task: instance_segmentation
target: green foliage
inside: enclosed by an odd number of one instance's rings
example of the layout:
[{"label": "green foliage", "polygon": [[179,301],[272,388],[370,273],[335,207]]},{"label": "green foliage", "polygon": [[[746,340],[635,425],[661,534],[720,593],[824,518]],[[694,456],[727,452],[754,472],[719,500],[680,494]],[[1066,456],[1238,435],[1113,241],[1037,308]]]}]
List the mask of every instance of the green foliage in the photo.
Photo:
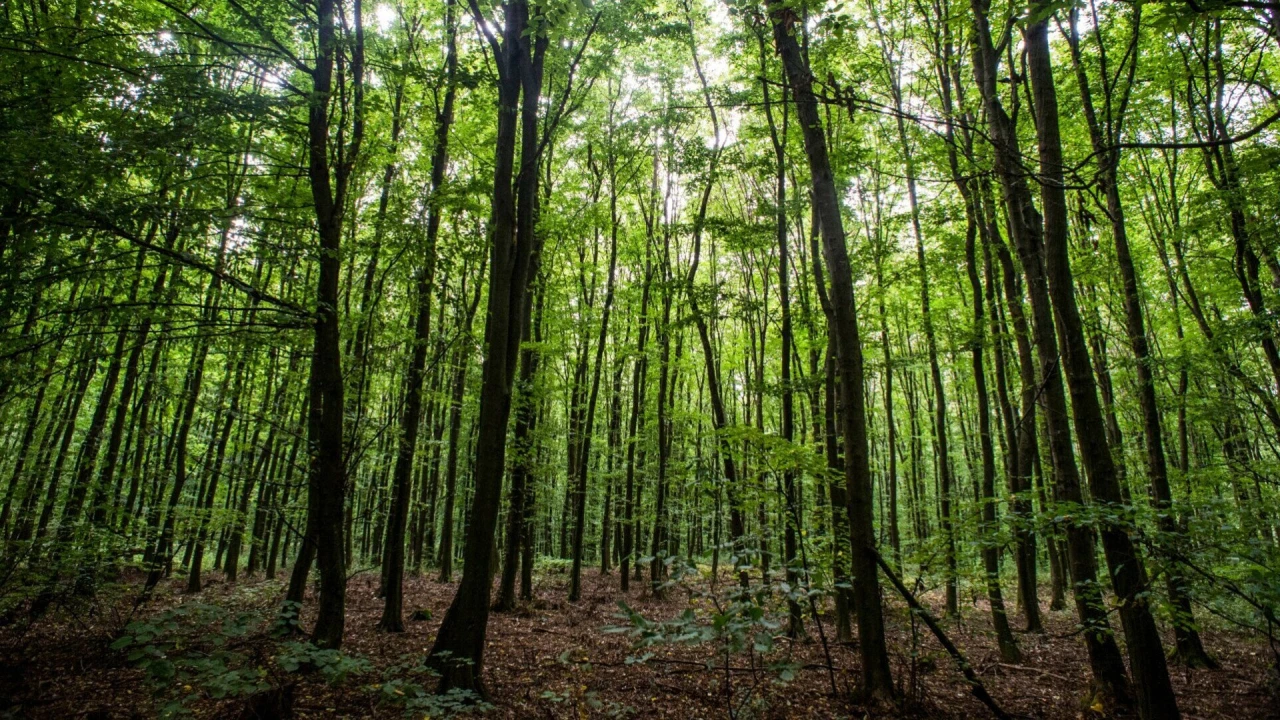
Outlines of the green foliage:
[{"label": "green foliage", "polygon": [[427,689],[437,676],[436,672],[425,665],[425,655],[408,655],[382,671],[382,681],[371,688],[377,693],[378,702],[403,709],[407,717],[447,718],[469,713],[485,713],[493,707],[473,692],[462,688],[453,688],[442,694],[435,694]]},{"label": "green foliage", "polygon": [[[767,674],[774,683],[784,685],[794,680],[801,666],[790,658],[789,648],[779,656],[777,640],[783,624],[775,618],[778,597],[806,601],[806,593],[783,582],[743,587],[734,582],[726,586],[704,585],[696,568],[684,565],[676,559],[670,559],[670,579],[663,583],[662,590],[680,589],[687,596],[690,607],[667,620],[650,620],[620,599],[618,617],[623,623],[603,628],[606,633],[625,634],[630,637],[637,653],[626,658],[627,665],[660,661],[651,649],[671,645],[693,646],[709,652],[705,664],[708,678],[723,678],[726,701],[732,712],[762,712],[764,707],[757,682],[734,682],[732,669],[747,665]],[[737,558],[731,558],[729,563],[747,567]],[[810,589],[809,593],[819,595],[820,591]]]},{"label": "green foliage", "polygon": [[143,670],[162,706],[161,711],[165,717],[185,714],[188,703],[203,697],[219,700],[247,696],[273,687],[270,667],[256,659],[259,651],[252,645],[261,639],[255,631],[262,625],[262,617],[252,612],[233,612],[216,605],[193,602],[182,604],[147,619],[130,623],[125,629],[126,633],[111,644],[112,649],[124,652],[128,662]]},{"label": "green foliage", "polygon": [[534,567],[536,572],[547,575],[560,575],[567,574],[571,568],[572,562],[570,559],[548,556],[537,556]]},{"label": "green foliage", "polygon": [[[332,685],[345,685],[378,672],[371,660],[337,650],[319,648],[310,642],[290,640],[277,642],[269,630],[273,628],[265,613],[253,611],[232,611],[220,606],[192,601],[129,624],[122,635],[111,644],[111,648],[122,653],[126,661],[143,671],[159,702],[161,714],[166,717],[186,715],[192,703],[204,699],[219,701],[241,699],[293,682],[298,674],[313,675]],[[382,682],[368,688],[383,702],[405,707],[406,713],[445,717],[469,707],[479,709],[474,697],[462,692],[436,697],[423,688],[422,681],[432,675],[419,660],[408,659],[381,670]]]},{"label": "green foliage", "polygon": [[[1017,572],[1009,558],[1024,531],[1036,536],[1041,582],[1049,575],[1048,543],[1071,525],[1119,530],[1139,544],[1162,623],[1275,637],[1280,601],[1280,364],[1272,347],[1280,337],[1280,153],[1276,132],[1277,29],[1237,3],[994,3],[986,18],[997,37],[996,86],[1041,221],[1040,127],[1021,52],[1027,27],[1048,20],[1064,154],[1070,272],[1110,451],[1126,494],[1121,503],[1097,503],[1086,472],[1084,503],[1055,501],[1057,477],[1040,417],[1021,417],[1025,392],[1042,402],[1047,365],[1015,327],[1029,296],[992,145],[992,112],[974,75],[975,4],[793,0],[764,4],[690,0],[560,0],[534,4],[529,36],[548,40],[535,136],[539,158],[519,171],[539,178],[531,215],[541,250],[524,351],[538,370],[503,398],[538,419],[527,445],[507,450],[506,466],[528,471],[538,577],[571,573],[566,543],[576,524],[576,478],[586,462],[584,565],[604,564],[605,533],[625,526],[633,563],[659,563],[664,592],[688,592],[696,607],[664,622],[625,614],[642,663],[659,644],[708,646],[715,654],[774,655],[781,604],[829,604],[849,561],[841,398],[826,361],[836,355],[822,298],[832,277],[811,212],[812,183],[794,95],[773,46],[770,11],[791,14],[816,86],[855,286],[875,536],[926,592],[952,580],[975,599],[988,587],[983,551],[997,548],[1005,598]],[[354,5],[341,5],[335,89],[323,99],[313,94],[318,21],[314,3],[10,0],[0,20],[0,615],[16,620],[41,603],[68,617],[97,613],[158,564],[219,581],[212,548],[238,532],[243,575],[292,562],[308,517],[313,323],[320,269],[307,120],[316,101],[330,122],[326,163],[351,162],[337,275],[346,472],[353,567],[381,562],[419,309],[429,334],[405,545],[417,570],[431,565],[446,523],[459,535],[471,508],[477,427],[490,321],[526,321],[489,308],[494,173],[498,113],[495,61],[468,4],[401,0],[362,4],[365,77],[356,109]],[[304,669],[327,681],[372,685],[378,670],[362,659],[298,642],[300,605],[286,602],[275,615],[219,611],[208,597],[133,623],[115,645],[167,702],[243,697]],[[429,674],[414,662],[380,678],[378,699],[436,716],[476,698],[427,694]],[[1150,370],[1173,504],[1155,503],[1139,370]],[[456,94],[439,188],[431,170],[450,69],[443,55],[447,11],[457,32]],[[774,571],[770,586],[693,591],[712,556],[725,568]],[[1040,452],[1029,491],[1013,494],[1017,431],[1031,425]],[[991,424],[995,494],[984,498],[980,414]],[[205,563],[152,555],[167,523],[179,554],[202,542]],[[785,248],[791,345],[784,381],[780,271]],[[617,715],[629,711],[571,690],[544,698]],[[1133,290],[1151,357],[1137,358],[1127,312]],[[1123,279],[1115,219],[1122,219],[1136,278]],[[602,332],[613,239],[618,258],[609,327]],[[1088,84],[1103,127],[1100,153],[1081,89]],[[1180,581],[1194,612],[1173,606],[1164,579]],[[478,3],[493,28],[506,19],[502,2]],[[981,405],[972,351],[981,349],[987,396]],[[1103,192],[1113,162],[1122,215]],[[356,158],[346,155],[358,117],[366,137]],[[729,538],[731,510],[744,517],[746,538]],[[793,407],[792,439],[783,439],[783,403]],[[789,527],[804,558],[785,558]],[[969,286],[970,242],[982,294]],[[711,418],[712,383],[727,417]],[[949,498],[938,482],[945,467],[955,479]]]},{"label": "green foliage", "polygon": [[373,668],[372,664],[366,659],[345,654],[338,650],[319,648],[309,642],[286,642],[280,646],[276,661],[282,669],[288,672],[297,672],[300,668],[318,672],[327,682],[336,685],[341,684],[354,675],[368,674]]}]

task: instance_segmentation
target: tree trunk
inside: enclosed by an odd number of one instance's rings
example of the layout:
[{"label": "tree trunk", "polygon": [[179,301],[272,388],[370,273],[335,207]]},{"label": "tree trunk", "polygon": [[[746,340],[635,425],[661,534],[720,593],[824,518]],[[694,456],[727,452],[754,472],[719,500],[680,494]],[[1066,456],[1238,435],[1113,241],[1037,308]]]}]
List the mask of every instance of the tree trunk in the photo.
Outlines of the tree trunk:
[{"label": "tree trunk", "polygon": [[[317,55],[312,73],[313,88],[308,121],[308,168],[320,243],[314,342],[311,358],[307,439],[309,462],[308,485],[308,535],[303,544],[313,546],[320,575],[320,596],[316,623],[310,639],[321,648],[338,648],[342,643],[345,620],[346,558],[344,552],[344,508],[347,486],[344,452],[344,395],[339,315],[342,230],[349,183],[363,133],[363,37],[361,7],[354,7],[354,38],[337,38],[335,25],[336,3],[332,0],[317,0]],[[337,45],[352,42],[349,72],[353,93],[353,121],[347,146],[340,148],[338,163],[331,168],[330,105]]]},{"label": "tree trunk", "polygon": [[[1054,85],[1048,37],[1048,10],[1035,1],[1033,9],[1041,19],[1027,27],[1028,72],[1034,93],[1042,179],[1042,201],[1044,209],[1043,253],[1048,289],[1053,301],[1053,315],[1062,350],[1061,358],[1071,393],[1071,406],[1083,460],[1095,503],[1104,507],[1106,514],[1117,513],[1126,514],[1098,400],[1088,350],[1077,306],[1068,254],[1068,231],[1056,89]],[[1148,603],[1147,581],[1141,558],[1123,522],[1105,522],[1100,532],[1113,586],[1120,602],[1120,610],[1140,712],[1144,718],[1175,718],[1179,716],[1160,639]]]},{"label": "tree trunk", "polygon": [[614,299],[617,258],[619,221],[617,203],[617,177],[615,151],[611,145],[608,159],[610,182],[610,216],[611,220],[609,265],[606,290],[597,341],[593,374],[584,422],[580,429],[582,439],[579,448],[575,496],[575,518],[569,600],[575,603],[581,596],[581,579],[586,519],[585,515],[588,474],[591,460],[591,445],[610,317]]},{"label": "tree trunk", "polygon": [[[432,287],[441,212],[438,203],[438,195],[443,184],[448,160],[448,136],[453,117],[457,60],[454,0],[447,0],[445,21],[446,69],[444,98],[435,123],[435,142],[431,163],[431,184],[424,255],[417,273],[416,292],[417,306],[413,321],[413,342],[405,377],[404,400],[399,421],[400,428],[392,482],[392,498],[384,545],[382,585],[385,601],[378,629],[389,632],[403,632],[403,578],[405,562],[405,534],[409,516],[412,475],[422,413],[422,389],[430,331]],[[379,211],[379,226],[384,215],[393,166],[388,164]],[[398,137],[398,112],[391,142],[394,146]],[[396,92],[396,110],[400,105],[401,91]]]},{"label": "tree trunk", "polygon": [[[489,36],[498,70],[498,129],[495,147],[494,188],[490,227],[491,261],[478,427],[475,470],[475,494],[467,527],[463,575],[457,592],[443,620],[428,660],[441,675],[438,692],[456,688],[483,694],[483,655],[490,604],[492,546],[501,496],[511,392],[515,374],[532,259],[537,251],[534,229],[539,144],[537,115],[542,85],[542,61],[548,41],[546,34],[528,32],[530,8],[524,0],[514,0],[506,9],[501,42]],[[520,117],[522,154],[517,203],[512,186],[517,117]],[[523,90],[521,110],[515,110]]]},{"label": "tree trunk", "polygon": [[889,665],[877,571],[863,383],[863,361],[855,307],[852,274],[846,245],[838,195],[828,156],[826,141],[812,85],[813,79],[795,34],[802,31],[800,20],[792,10],[773,0],[768,4],[776,43],[790,82],[810,170],[813,198],[823,243],[823,252],[830,275],[831,325],[835,337],[841,386],[841,410],[845,448],[845,481],[847,486],[855,602],[862,664],[862,693],[868,701],[891,701],[895,696]]},{"label": "tree trunk", "polygon": [[[974,74],[986,108],[995,155],[995,169],[1003,187],[1012,231],[1026,278],[1033,316],[1035,343],[1039,359],[1049,443],[1055,472],[1054,490],[1057,501],[1081,506],[1083,501],[1068,422],[1067,405],[1059,368],[1058,348],[1044,267],[1045,251],[1040,216],[1033,205],[1030,190],[1021,171],[1021,156],[1012,124],[1001,103],[997,89],[996,55],[991,40],[987,0],[971,0],[975,26]],[[1083,625],[1094,630],[1084,633],[1096,691],[1105,702],[1125,706],[1129,701],[1129,688],[1122,657],[1110,631],[1096,575],[1096,561],[1092,528],[1082,522],[1073,522],[1066,527],[1067,546],[1078,614]]]}]

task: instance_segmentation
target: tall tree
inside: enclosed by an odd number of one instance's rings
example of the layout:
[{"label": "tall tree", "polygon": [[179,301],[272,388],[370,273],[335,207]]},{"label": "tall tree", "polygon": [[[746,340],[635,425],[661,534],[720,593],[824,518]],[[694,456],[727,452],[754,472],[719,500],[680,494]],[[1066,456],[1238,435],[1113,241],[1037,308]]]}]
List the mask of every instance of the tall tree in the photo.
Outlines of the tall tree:
[{"label": "tall tree", "polygon": [[776,49],[782,57],[802,131],[811,179],[813,204],[822,239],[823,253],[830,278],[831,314],[828,321],[833,332],[840,379],[842,426],[845,456],[844,467],[849,519],[854,595],[862,669],[862,691],[867,698],[888,702],[895,697],[888,659],[883,616],[877,574],[872,498],[863,385],[863,360],[853,293],[853,282],[837,192],[810,69],[796,36],[803,26],[793,9],[772,1],[768,5]]},{"label": "tall tree", "polygon": [[[1061,360],[1071,393],[1073,418],[1094,501],[1121,515],[1125,510],[1113,457],[1108,444],[1080,314],[1077,307],[1068,250],[1068,220],[1058,108],[1048,36],[1048,22],[1051,9],[1038,2],[1031,4],[1037,20],[1027,27],[1028,69],[1035,107],[1041,178],[1041,195],[1044,211],[1043,252],[1048,291],[1053,301],[1053,317],[1061,345]],[[1141,714],[1147,718],[1174,718],[1179,716],[1158,631],[1150,610],[1148,585],[1141,558],[1124,522],[1108,520],[1099,530],[1114,589],[1120,601],[1120,611]]]},{"label": "tall tree", "polygon": [[[413,337],[405,379],[404,398],[393,478],[393,493],[383,559],[383,587],[385,598],[383,613],[379,623],[380,630],[402,633],[403,579],[405,560],[405,532],[408,521],[413,468],[422,413],[422,393],[430,331],[432,285],[435,279],[436,246],[441,222],[440,196],[449,159],[448,144],[450,128],[453,122],[456,93],[457,55],[455,1],[447,0],[445,11],[445,43],[446,49],[443,98],[436,114],[425,241],[417,277],[415,299],[417,307],[413,317]],[[380,214],[385,212],[385,200],[380,200]]]},{"label": "tall tree", "polygon": [[[986,111],[994,154],[994,170],[1001,184],[1008,215],[1008,223],[1022,266],[1032,312],[1034,340],[1040,372],[1037,385],[1041,389],[1054,474],[1055,499],[1082,508],[1083,496],[1071,437],[1056,334],[1045,265],[1045,231],[1039,211],[1035,207],[1025,175],[1021,173],[1022,158],[1013,122],[1006,112],[997,88],[998,57],[992,37],[987,0],[971,0],[974,28],[973,71]],[[1078,520],[1066,526],[1069,565],[1078,617],[1087,630],[1084,634],[1096,693],[1104,704],[1129,705],[1131,698],[1124,662],[1109,625],[1098,583],[1093,528]]]},{"label": "tall tree", "polygon": [[[545,28],[531,24],[530,6],[523,0],[515,0],[505,7],[503,24],[491,26],[475,0],[471,0],[471,11],[491,50],[496,65],[499,114],[494,167],[494,187],[489,228],[490,266],[479,411],[477,417],[478,433],[474,471],[475,490],[467,526],[463,575],[428,658],[440,675],[440,690],[456,688],[482,693],[483,653],[490,606],[492,546],[497,520],[505,462],[507,424],[529,281],[529,272],[538,236],[534,232],[540,145],[538,126],[544,59],[549,42]],[[518,129],[521,148],[520,169],[514,172]],[[496,37],[490,27],[500,27],[501,37]]]}]

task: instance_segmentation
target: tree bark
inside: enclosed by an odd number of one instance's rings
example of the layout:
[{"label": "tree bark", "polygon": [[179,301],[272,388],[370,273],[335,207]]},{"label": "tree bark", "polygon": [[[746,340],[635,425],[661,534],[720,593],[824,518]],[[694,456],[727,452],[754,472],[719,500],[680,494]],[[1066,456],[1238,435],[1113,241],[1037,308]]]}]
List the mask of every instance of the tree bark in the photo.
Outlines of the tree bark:
[{"label": "tree bark", "polygon": [[[1045,270],[1044,228],[1021,169],[1021,156],[1014,129],[998,95],[996,56],[991,40],[987,0],[970,0],[974,15],[974,74],[985,104],[995,156],[995,171],[1003,187],[1010,225],[1026,279],[1034,323],[1034,339],[1040,365],[1040,380],[1055,476],[1054,490],[1057,501],[1083,508],[1083,501],[1068,422],[1066,398],[1060,374],[1057,341]],[[1093,529],[1081,521],[1070,522],[1066,529],[1070,573],[1074,584],[1077,612],[1086,630],[1084,635],[1096,692],[1106,704],[1127,705],[1130,701],[1129,688],[1122,657],[1109,626],[1097,578]]]},{"label": "tree bark", "polygon": [[[444,182],[447,163],[449,130],[453,120],[456,85],[454,81],[457,69],[456,26],[454,15],[455,1],[448,0],[446,4],[445,32],[446,56],[445,63],[444,96],[435,121],[435,142],[431,162],[431,182],[424,255],[417,273],[416,290],[417,307],[413,319],[413,341],[405,376],[404,399],[399,421],[400,429],[392,480],[392,500],[384,545],[382,586],[384,593],[384,608],[378,627],[385,632],[403,632],[403,578],[405,562],[405,535],[410,509],[413,470],[422,413],[422,390],[430,331],[432,285],[435,277],[436,243],[440,225],[439,193]],[[394,165],[388,164],[378,219],[385,215],[386,199],[385,189],[389,184]],[[398,137],[398,115],[392,142],[394,146]],[[397,91],[396,106],[399,110],[401,91]]]},{"label": "tree bark", "polygon": [[[345,620],[346,558],[344,552],[344,508],[347,486],[343,430],[344,395],[339,313],[342,233],[349,183],[363,133],[363,44],[362,11],[359,0],[354,5],[354,38],[337,38],[335,16],[338,11],[334,0],[317,0],[317,55],[312,73],[313,88],[308,115],[308,169],[320,243],[316,300],[315,335],[311,358],[307,442],[309,461],[308,484],[308,532],[303,544],[313,546],[320,576],[320,596],[316,623],[310,639],[319,647],[338,648],[342,642]],[[353,93],[353,120],[348,143],[339,149],[337,163],[331,163],[330,113],[335,60],[339,45],[351,43],[349,72]]]},{"label": "tree bark", "polygon": [[[475,470],[475,493],[467,526],[463,575],[454,599],[446,613],[428,660],[441,676],[438,691],[457,688],[483,695],[482,671],[486,629],[489,616],[492,552],[505,466],[506,435],[532,259],[536,253],[535,210],[539,164],[538,109],[542,86],[542,61],[548,42],[546,33],[528,32],[530,8],[524,0],[515,0],[506,6],[501,42],[488,36],[498,71],[498,130],[495,148],[494,187],[490,226],[490,271],[478,427]],[[520,122],[522,154],[517,197],[512,187],[517,118]],[[471,2],[473,12],[482,23],[477,3]]]},{"label": "tree bark", "polygon": [[889,665],[877,571],[863,381],[863,359],[857,321],[852,278],[838,196],[813,87],[813,77],[794,33],[801,32],[799,16],[776,0],[768,2],[776,46],[787,73],[803,135],[811,177],[813,201],[819,220],[824,254],[830,277],[831,325],[835,337],[841,386],[841,410],[845,448],[845,481],[847,486],[855,602],[862,664],[862,693],[868,701],[892,701],[895,696]]},{"label": "tree bark", "polygon": [[[1035,101],[1044,219],[1043,252],[1048,291],[1053,301],[1053,315],[1062,350],[1061,359],[1071,393],[1071,405],[1083,460],[1095,503],[1103,507],[1105,515],[1127,517],[1113,460],[1107,440],[1080,315],[1077,309],[1068,251],[1068,231],[1061,142],[1058,125],[1058,110],[1048,38],[1048,17],[1052,11],[1039,0],[1033,0],[1032,10],[1039,19],[1029,25],[1026,34],[1029,74]],[[1127,522],[1109,520],[1100,528],[1104,552],[1118,599],[1140,713],[1145,718],[1178,718],[1179,713],[1170,681],[1162,645],[1148,603],[1148,587],[1141,556],[1128,533]]]}]

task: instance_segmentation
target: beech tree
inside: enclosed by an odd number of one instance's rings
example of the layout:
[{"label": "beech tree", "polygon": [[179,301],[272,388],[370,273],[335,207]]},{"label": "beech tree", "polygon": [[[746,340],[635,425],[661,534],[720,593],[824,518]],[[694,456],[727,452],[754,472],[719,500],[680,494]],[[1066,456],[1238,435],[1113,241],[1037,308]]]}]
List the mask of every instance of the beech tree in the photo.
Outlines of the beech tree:
[{"label": "beech tree", "polygon": [[[237,0],[13,0],[0,15],[0,554],[0,638],[72,638],[120,620],[106,641],[184,673],[200,639],[164,645],[128,623],[244,629],[218,656],[240,685],[164,681],[212,704],[217,692],[287,704],[285,689],[314,682],[298,668],[340,668],[371,646],[418,658],[383,667],[380,701],[430,713],[486,701],[520,715],[544,699],[485,657],[520,622],[572,620],[573,632],[540,632],[565,673],[608,659],[561,653],[563,636],[590,648],[636,646],[618,673],[704,660],[732,717],[763,697],[823,687],[813,712],[908,713],[952,678],[999,717],[1034,701],[986,664],[1056,676],[1075,643],[1089,666],[1065,711],[1161,718],[1217,712],[1198,671],[1273,661],[1280,567],[1280,348],[1275,8],[1243,4],[740,0],[320,0],[298,4]],[[625,709],[621,686],[561,693],[582,712]],[[955,673],[922,673],[934,640],[955,662]],[[585,623],[606,608],[617,626]],[[644,648],[682,644],[689,657]]]}]

